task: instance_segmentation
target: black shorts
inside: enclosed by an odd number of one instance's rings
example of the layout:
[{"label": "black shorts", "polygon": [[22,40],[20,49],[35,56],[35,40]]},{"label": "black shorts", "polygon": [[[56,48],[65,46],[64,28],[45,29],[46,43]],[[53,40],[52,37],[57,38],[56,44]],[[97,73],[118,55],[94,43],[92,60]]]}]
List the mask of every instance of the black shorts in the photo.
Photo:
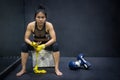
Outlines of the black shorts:
[{"label": "black shorts", "polygon": [[[26,43],[23,43],[22,46],[21,51],[27,53],[30,51],[33,51],[34,49],[32,46]],[[58,43],[54,42],[56,43],[54,43],[51,45],[45,48],[45,50],[51,51],[55,52],[60,50],[59,49]]]}]

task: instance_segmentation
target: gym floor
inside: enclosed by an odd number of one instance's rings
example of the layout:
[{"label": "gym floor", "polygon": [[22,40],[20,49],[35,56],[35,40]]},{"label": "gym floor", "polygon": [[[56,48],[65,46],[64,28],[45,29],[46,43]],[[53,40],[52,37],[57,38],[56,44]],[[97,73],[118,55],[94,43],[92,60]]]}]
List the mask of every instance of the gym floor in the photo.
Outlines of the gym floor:
[{"label": "gym floor", "polygon": [[111,57],[86,57],[85,59],[91,63],[92,65],[92,67],[88,70],[83,69],[75,70],[70,70],[68,66],[69,61],[74,61],[77,59],[74,57],[61,57],[60,62],[60,69],[63,73],[63,76],[56,76],[54,72],[54,68],[43,68],[47,70],[47,73],[45,74],[34,74],[32,70],[32,59],[30,58],[28,59],[27,68],[27,73],[20,77],[17,77],[15,76],[17,72],[21,69],[21,65],[19,64],[17,64],[16,68],[15,68],[10,72],[9,73],[9,74],[5,76],[4,80],[120,80],[120,74],[119,70],[120,66],[120,58],[118,57],[113,57],[115,58]]}]

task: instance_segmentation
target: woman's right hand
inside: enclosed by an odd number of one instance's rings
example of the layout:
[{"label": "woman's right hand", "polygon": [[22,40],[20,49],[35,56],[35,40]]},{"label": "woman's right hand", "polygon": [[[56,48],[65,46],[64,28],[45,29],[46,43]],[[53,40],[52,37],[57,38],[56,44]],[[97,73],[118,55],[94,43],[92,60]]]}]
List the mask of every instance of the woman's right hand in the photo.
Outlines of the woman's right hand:
[{"label": "woman's right hand", "polygon": [[35,48],[39,47],[38,46],[38,44],[37,43],[33,41],[30,45],[34,47]]}]

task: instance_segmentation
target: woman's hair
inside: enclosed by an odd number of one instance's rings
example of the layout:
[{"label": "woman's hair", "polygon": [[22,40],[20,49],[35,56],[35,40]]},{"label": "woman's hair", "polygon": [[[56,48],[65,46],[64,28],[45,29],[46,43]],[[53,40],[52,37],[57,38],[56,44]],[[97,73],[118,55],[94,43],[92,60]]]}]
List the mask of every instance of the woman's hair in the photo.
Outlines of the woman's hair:
[{"label": "woman's hair", "polygon": [[38,13],[41,12],[44,14],[45,14],[45,15],[47,19],[47,14],[44,6],[40,4],[35,12],[34,17],[35,18]]}]

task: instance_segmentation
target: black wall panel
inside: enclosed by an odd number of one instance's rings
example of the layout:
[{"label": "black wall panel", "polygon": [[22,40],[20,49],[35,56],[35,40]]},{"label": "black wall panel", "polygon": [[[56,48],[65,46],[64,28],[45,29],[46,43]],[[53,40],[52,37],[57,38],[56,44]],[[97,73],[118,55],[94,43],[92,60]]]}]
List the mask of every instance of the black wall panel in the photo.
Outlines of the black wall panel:
[{"label": "black wall panel", "polygon": [[120,56],[120,28],[119,29],[120,23],[119,25],[120,19],[120,10],[119,1],[117,0],[11,0],[3,0],[0,4],[1,13],[0,14],[0,20],[1,32],[0,37],[1,35],[0,44],[1,44],[0,49],[0,56],[9,55],[19,55],[22,42],[23,42],[24,32],[28,23],[34,20],[34,11],[40,3],[46,6],[47,11],[48,15],[48,19],[47,20],[53,23],[56,32],[57,38],[58,43],[59,43],[61,54],[61,56],[75,56],[79,54],[81,52],[85,53],[86,56],[91,56],[95,57],[96,56],[101,57],[105,57]]},{"label": "black wall panel", "polygon": [[1,0],[0,5],[0,56],[14,56],[19,55],[21,46],[22,41],[23,42],[24,26],[24,1],[22,0]]},{"label": "black wall panel", "polygon": [[60,45],[61,55],[64,56],[75,56],[81,52],[85,53],[86,56],[120,56],[119,54],[120,50],[119,43],[120,45],[119,39],[120,41],[119,33],[120,35],[119,24],[119,2],[116,0],[29,0],[25,0],[25,11],[26,19],[25,17],[26,23],[26,24],[31,21],[35,19],[33,18],[34,14],[34,9],[40,4],[41,4],[45,5],[48,13],[48,21],[52,22],[56,31],[57,36],[57,40]]}]

